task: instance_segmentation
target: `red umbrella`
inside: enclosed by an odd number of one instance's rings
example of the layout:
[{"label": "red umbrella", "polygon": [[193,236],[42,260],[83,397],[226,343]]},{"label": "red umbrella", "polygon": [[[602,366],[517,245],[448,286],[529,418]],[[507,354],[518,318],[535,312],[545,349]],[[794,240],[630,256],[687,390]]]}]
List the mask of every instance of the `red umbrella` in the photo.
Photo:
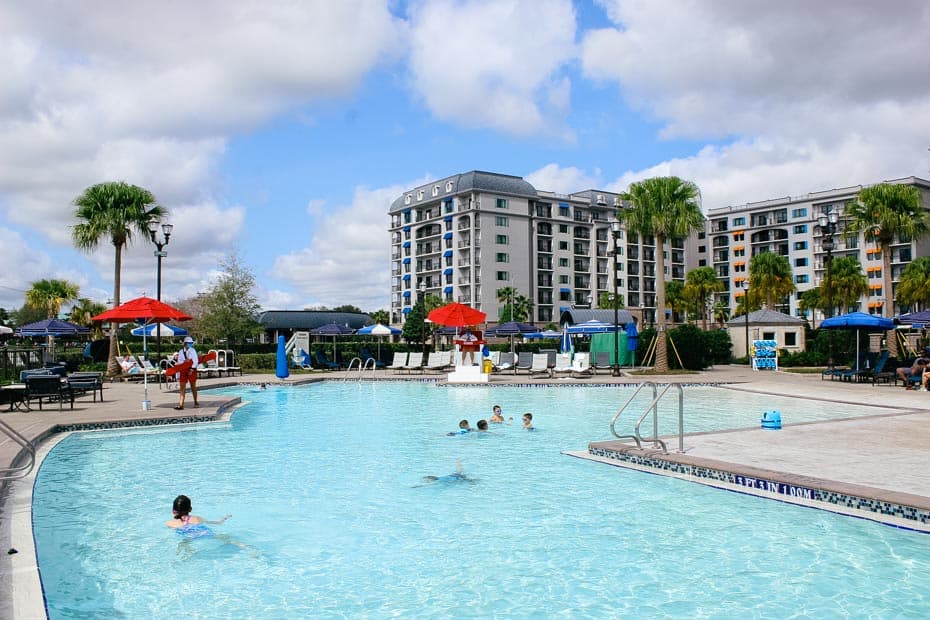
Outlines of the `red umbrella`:
[{"label": "red umbrella", "polygon": [[[193,317],[153,298],[141,297],[129,301],[93,317],[93,321],[109,321],[113,323],[142,321],[146,324],[191,320]],[[150,406],[147,389],[147,383],[148,371],[144,370],[143,378],[144,386],[144,393],[143,410],[148,410]],[[145,332],[143,332],[143,346],[147,360],[147,348],[145,340]]]},{"label": "red umbrella", "polygon": [[461,327],[483,323],[486,319],[487,314],[463,304],[454,302],[433,310],[428,314],[427,319],[433,323],[446,326]]},{"label": "red umbrella", "polygon": [[193,317],[153,298],[140,297],[122,304],[93,317],[93,321],[127,322],[142,321],[146,323],[160,323],[172,321],[180,321],[191,320]]}]

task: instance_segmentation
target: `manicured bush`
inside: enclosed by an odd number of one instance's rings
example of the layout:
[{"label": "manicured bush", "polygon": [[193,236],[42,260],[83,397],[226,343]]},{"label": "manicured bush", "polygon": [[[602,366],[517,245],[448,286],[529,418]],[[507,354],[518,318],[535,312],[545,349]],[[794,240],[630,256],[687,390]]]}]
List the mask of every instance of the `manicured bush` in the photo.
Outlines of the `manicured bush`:
[{"label": "manicured bush", "polygon": [[242,354],[238,356],[238,362],[244,372],[269,371],[274,371],[276,367],[276,353],[253,353],[251,354]]}]

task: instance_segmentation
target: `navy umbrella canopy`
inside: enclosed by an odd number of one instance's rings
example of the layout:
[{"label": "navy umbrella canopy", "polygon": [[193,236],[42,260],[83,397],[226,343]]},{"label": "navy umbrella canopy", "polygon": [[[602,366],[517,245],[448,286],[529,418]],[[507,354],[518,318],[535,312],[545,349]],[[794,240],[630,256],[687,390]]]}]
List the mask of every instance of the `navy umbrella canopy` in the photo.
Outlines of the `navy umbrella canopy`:
[{"label": "navy umbrella canopy", "polygon": [[338,336],[351,335],[357,333],[354,329],[334,323],[330,323],[311,330],[310,333],[317,336],[333,336],[333,361],[336,362],[336,337]]},{"label": "navy umbrella canopy", "polygon": [[926,310],[922,311],[902,314],[895,318],[895,322],[902,324],[923,324],[930,323],[930,310]]},{"label": "navy umbrella canopy", "polygon": [[505,337],[509,336],[511,341],[511,352],[514,352],[514,336],[537,332],[537,328],[529,324],[515,321],[510,321],[486,330],[484,334],[487,337]]},{"label": "navy umbrella canopy", "polygon": [[859,370],[859,331],[878,332],[896,329],[892,319],[861,312],[853,312],[847,314],[828,318],[821,323],[820,327],[826,329],[843,329],[856,331],[856,370]]},{"label": "navy umbrella canopy", "polygon": [[86,334],[90,332],[89,328],[58,319],[47,319],[19,327],[15,331],[16,335],[25,337],[46,336],[61,336],[82,334]]}]

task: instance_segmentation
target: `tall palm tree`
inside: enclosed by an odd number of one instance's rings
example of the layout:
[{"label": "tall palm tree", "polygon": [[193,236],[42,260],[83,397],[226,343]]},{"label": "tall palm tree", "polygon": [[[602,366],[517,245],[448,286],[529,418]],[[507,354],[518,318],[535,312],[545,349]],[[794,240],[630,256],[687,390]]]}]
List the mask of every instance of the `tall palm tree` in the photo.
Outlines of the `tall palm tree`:
[{"label": "tall palm tree", "polygon": [[[122,252],[124,247],[132,242],[133,234],[138,234],[145,240],[149,239],[149,223],[160,221],[168,212],[156,203],[152,193],[143,188],[123,182],[109,182],[92,185],[73,201],[76,208],[75,215],[79,223],[72,227],[72,238],[76,247],[85,252],[92,252],[105,240],[111,242],[115,249],[113,306],[120,305],[120,285]],[[120,372],[115,359],[118,354],[116,326],[110,330],[110,347],[108,359],[108,373],[112,375]]]},{"label": "tall palm tree", "polygon": [[718,278],[715,271],[712,267],[701,267],[691,270],[686,274],[685,289],[684,293],[685,297],[691,300],[698,313],[703,319],[703,329],[708,330],[708,304],[712,294],[724,290],[724,285]]},{"label": "tall palm tree", "polygon": [[497,300],[500,305],[498,321],[501,323],[508,322],[513,320],[515,299],[517,292],[516,288],[512,286],[506,286],[497,289]]},{"label": "tall palm tree", "polygon": [[664,282],[665,304],[674,313],[680,314],[687,312],[691,307],[686,298],[684,292],[685,286],[683,282],[676,280]]},{"label": "tall palm tree", "polygon": [[908,264],[901,275],[896,295],[897,299],[903,303],[921,309],[930,308],[930,257],[924,256],[916,259]]},{"label": "tall palm tree", "polygon": [[750,296],[760,302],[764,300],[765,307],[774,311],[776,299],[781,299],[795,290],[791,266],[786,256],[770,252],[763,252],[752,257],[749,264],[750,283]]},{"label": "tall palm tree", "polygon": [[[883,183],[862,189],[858,195],[858,200],[846,205],[845,212],[847,237],[856,237],[864,233],[866,242],[876,242],[881,251],[882,259],[883,292],[886,300],[883,315],[891,319],[895,314],[895,304],[891,268],[891,245],[896,238],[900,241],[907,239],[920,239],[930,232],[927,213],[922,203],[920,191],[914,186]],[[896,339],[890,338],[888,344],[889,353],[896,357],[898,349]]]},{"label": "tall palm tree", "polygon": [[713,312],[714,320],[720,325],[724,325],[730,318],[730,309],[728,304],[721,301],[719,301],[714,304],[712,312]]},{"label": "tall palm tree", "polygon": [[[642,236],[653,236],[656,244],[656,277],[660,282],[664,282],[665,267],[664,246],[666,240],[688,237],[692,233],[703,229],[704,219],[699,203],[700,191],[694,183],[671,176],[651,178],[632,183],[626,192],[620,193],[621,200],[629,203],[630,207],[621,209],[616,216],[624,223],[628,232]],[[656,310],[657,342],[655,368],[656,372],[668,372],[668,366],[666,342],[665,297],[665,287],[657,282],[656,291]]]},{"label": "tall palm tree", "polygon": [[829,298],[822,282],[819,298],[824,306],[828,306],[832,309],[839,307],[845,312],[849,312],[852,305],[857,304],[860,298],[868,293],[868,282],[858,258],[854,256],[843,256],[832,261],[830,267]]},{"label": "tall palm tree", "polygon": [[93,301],[87,298],[79,298],[70,311],[69,320],[72,323],[90,328],[93,339],[101,338],[102,334],[99,324],[95,324],[91,319],[95,316],[102,313],[107,309],[105,304]]},{"label": "tall palm tree", "polygon": [[513,304],[513,320],[527,322],[532,315],[533,307],[532,299],[522,294],[517,294],[514,299]]},{"label": "tall palm tree", "polygon": [[57,318],[60,314],[62,305],[72,302],[77,298],[79,291],[79,286],[66,280],[56,279],[42,279],[32,283],[30,289],[26,292],[25,299],[26,303],[35,308],[45,310],[48,319]]}]

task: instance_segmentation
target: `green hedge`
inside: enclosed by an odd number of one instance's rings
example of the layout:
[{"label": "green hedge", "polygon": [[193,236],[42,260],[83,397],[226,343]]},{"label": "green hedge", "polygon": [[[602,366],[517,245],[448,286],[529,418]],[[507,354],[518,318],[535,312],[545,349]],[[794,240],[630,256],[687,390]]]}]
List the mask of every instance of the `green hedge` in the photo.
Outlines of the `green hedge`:
[{"label": "green hedge", "polygon": [[276,353],[251,353],[249,354],[242,354],[237,357],[238,362],[243,372],[264,371],[274,371],[276,367]]}]

